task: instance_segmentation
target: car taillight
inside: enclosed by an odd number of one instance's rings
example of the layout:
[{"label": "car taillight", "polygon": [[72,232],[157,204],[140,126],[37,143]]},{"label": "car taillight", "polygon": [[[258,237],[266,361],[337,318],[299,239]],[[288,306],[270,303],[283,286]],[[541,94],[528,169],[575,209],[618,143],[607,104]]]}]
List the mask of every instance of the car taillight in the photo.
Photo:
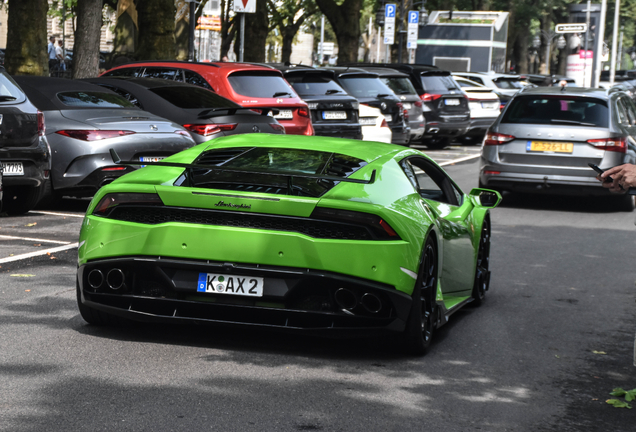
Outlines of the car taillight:
[{"label": "car taillight", "polygon": [[379,216],[373,214],[354,211],[336,209],[330,208],[316,207],[310,217],[314,219],[332,221],[342,222],[358,226],[363,226],[368,229],[373,239],[380,240],[400,240],[399,236],[388,223]]},{"label": "car taillight", "polygon": [[420,101],[415,101],[414,104],[414,106],[418,107],[422,107],[422,102]]},{"label": "car taillight", "polygon": [[506,102],[500,102],[500,110],[503,110],[506,105]]},{"label": "car taillight", "polygon": [[305,117],[309,118],[309,109],[307,108],[302,107],[297,110],[299,116]]},{"label": "car taillight", "polygon": [[283,134],[285,134],[285,127],[277,123],[270,123],[269,126],[273,129],[278,132],[280,132]]},{"label": "car taillight", "polygon": [[622,153],[626,153],[627,143],[626,137],[619,137],[615,138],[595,139],[586,140],[587,142],[595,147],[595,148],[607,151],[610,151]]},{"label": "car taillight", "polygon": [[425,94],[421,94],[420,97],[424,102],[431,102],[436,100],[442,97],[442,95],[440,94],[435,94],[423,93]]},{"label": "car taillight", "polygon": [[399,110],[402,110],[403,108],[403,104],[400,102],[396,103],[396,104]]},{"label": "car taillight", "polygon": [[209,136],[217,133],[234,130],[239,124],[235,123],[233,124],[187,124],[182,126],[186,129],[203,136]]},{"label": "car taillight", "polygon": [[485,136],[484,141],[484,145],[497,145],[504,144],[511,141],[515,139],[516,137],[509,135],[502,134],[498,133],[488,132]]},{"label": "car taillight", "polygon": [[135,134],[135,131],[117,130],[60,130],[55,133],[65,136],[85,141],[97,141],[107,139],[120,137],[128,135]]},{"label": "car taillight", "polygon": [[93,214],[100,216],[107,216],[112,209],[120,205],[128,204],[137,205],[164,205],[158,194],[146,193],[112,193],[104,196],[97,205],[93,211]]},{"label": "car taillight", "polygon": [[403,112],[404,119],[408,121],[409,119],[409,114],[407,109],[404,109]]},{"label": "car taillight", "polygon": [[380,127],[387,127],[387,128],[389,127],[387,121],[386,123],[386,119],[383,118]]},{"label": "car taillight", "polygon": [[44,136],[45,134],[45,127],[44,114],[40,111],[38,109],[37,114],[37,119],[38,135],[40,136]]}]

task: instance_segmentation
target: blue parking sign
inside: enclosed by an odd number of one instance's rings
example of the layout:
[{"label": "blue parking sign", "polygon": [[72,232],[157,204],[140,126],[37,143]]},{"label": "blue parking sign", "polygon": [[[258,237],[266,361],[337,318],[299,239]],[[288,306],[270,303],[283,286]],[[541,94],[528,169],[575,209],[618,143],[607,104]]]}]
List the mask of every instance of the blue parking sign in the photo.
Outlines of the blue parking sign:
[{"label": "blue parking sign", "polygon": [[394,4],[386,4],[385,11],[385,17],[392,18],[390,17],[395,17],[396,11],[396,5]]},{"label": "blue parking sign", "polygon": [[419,11],[409,11],[409,21],[407,21],[411,24],[418,24],[419,20]]}]

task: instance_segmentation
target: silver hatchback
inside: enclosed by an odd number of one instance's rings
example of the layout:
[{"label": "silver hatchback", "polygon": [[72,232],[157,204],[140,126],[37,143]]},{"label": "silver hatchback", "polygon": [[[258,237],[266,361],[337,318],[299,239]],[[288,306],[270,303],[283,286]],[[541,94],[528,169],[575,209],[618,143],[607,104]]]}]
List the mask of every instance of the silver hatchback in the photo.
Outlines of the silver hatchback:
[{"label": "silver hatchback", "polygon": [[[636,159],[636,106],[629,96],[621,91],[583,88],[538,87],[524,90],[514,97],[488,131],[483,142],[479,178],[480,187],[508,191],[582,195],[610,195],[595,178],[596,174],[587,164],[592,163],[604,169],[625,163],[634,163]],[[631,196],[615,196],[616,200],[632,206]]]}]

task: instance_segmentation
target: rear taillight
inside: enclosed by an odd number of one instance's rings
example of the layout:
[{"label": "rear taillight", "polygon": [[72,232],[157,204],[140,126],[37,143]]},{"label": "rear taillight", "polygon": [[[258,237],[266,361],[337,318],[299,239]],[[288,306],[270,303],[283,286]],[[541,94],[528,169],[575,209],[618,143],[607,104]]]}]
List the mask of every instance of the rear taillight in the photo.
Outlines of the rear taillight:
[{"label": "rear taillight", "polygon": [[164,205],[158,194],[144,193],[114,193],[112,194],[108,194],[103,197],[93,211],[93,214],[100,216],[107,216],[112,209],[120,205]]},{"label": "rear taillight", "polygon": [[407,109],[404,109],[403,112],[404,119],[408,121],[409,119],[409,114]]},{"label": "rear taillight", "polygon": [[422,107],[422,102],[420,101],[415,101],[414,104],[414,106],[418,107]]},{"label": "rear taillight", "polygon": [[310,217],[314,219],[348,223],[357,226],[364,226],[369,230],[373,238],[379,240],[400,240],[399,236],[393,229],[390,224],[378,216],[373,214],[353,211],[328,208],[316,207]]},{"label": "rear taillight", "polygon": [[500,102],[500,110],[503,110],[506,105],[506,103],[504,102]]},{"label": "rear taillight", "polygon": [[234,130],[239,124],[236,123],[232,124],[187,124],[182,126],[186,129],[203,136],[208,136],[213,135],[217,133],[223,132],[230,131]]},{"label": "rear taillight", "polygon": [[299,116],[305,117],[309,118],[309,109],[307,108],[302,107],[297,110]]},{"label": "rear taillight", "polygon": [[403,104],[400,102],[396,103],[396,104],[399,110],[402,110],[403,108]]},{"label": "rear taillight", "polygon": [[504,144],[511,141],[515,139],[515,137],[511,135],[507,135],[498,133],[488,132],[485,136],[484,141],[484,145],[497,145]]},{"label": "rear taillight", "polygon": [[387,121],[386,123],[386,119],[383,118],[380,127],[387,127],[387,128],[389,127]]},{"label": "rear taillight", "polygon": [[277,123],[270,123],[269,126],[273,129],[278,132],[280,132],[283,134],[285,134],[285,127]]},{"label": "rear taillight", "polygon": [[435,94],[423,93],[425,94],[421,94],[420,97],[424,102],[431,102],[436,100],[442,97],[442,95],[440,94]]},{"label": "rear taillight", "polygon": [[45,127],[44,114],[40,111],[38,109],[37,114],[37,119],[38,135],[40,136],[44,136],[45,134]]},{"label": "rear taillight", "polygon": [[615,137],[617,138],[593,139],[587,140],[587,142],[595,147],[595,148],[607,151],[610,151],[622,153],[626,153],[627,145],[627,141],[626,137]]},{"label": "rear taillight", "polygon": [[115,130],[60,130],[55,133],[65,136],[84,141],[96,141],[113,138],[116,138],[128,135],[135,134],[135,131]]}]

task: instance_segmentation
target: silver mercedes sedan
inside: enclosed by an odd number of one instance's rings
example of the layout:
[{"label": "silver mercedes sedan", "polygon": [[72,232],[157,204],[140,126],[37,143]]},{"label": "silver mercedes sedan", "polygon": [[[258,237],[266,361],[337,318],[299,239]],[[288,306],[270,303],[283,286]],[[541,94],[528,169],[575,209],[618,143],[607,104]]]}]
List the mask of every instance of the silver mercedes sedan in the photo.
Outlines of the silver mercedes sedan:
[{"label": "silver mercedes sedan", "polygon": [[[486,134],[482,147],[479,178],[480,187],[503,191],[582,195],[608,196],[609,192],[595,178],[597,174],[588,164],[594,164],[604,169],[625,163],[634,163],[636,159],[636,106],[629,96],[622,91],[571,87],[539,87],[526,89],[515,96]],[[633,210],[633,198],[628,195],[616,195],[613,199]]]}]

